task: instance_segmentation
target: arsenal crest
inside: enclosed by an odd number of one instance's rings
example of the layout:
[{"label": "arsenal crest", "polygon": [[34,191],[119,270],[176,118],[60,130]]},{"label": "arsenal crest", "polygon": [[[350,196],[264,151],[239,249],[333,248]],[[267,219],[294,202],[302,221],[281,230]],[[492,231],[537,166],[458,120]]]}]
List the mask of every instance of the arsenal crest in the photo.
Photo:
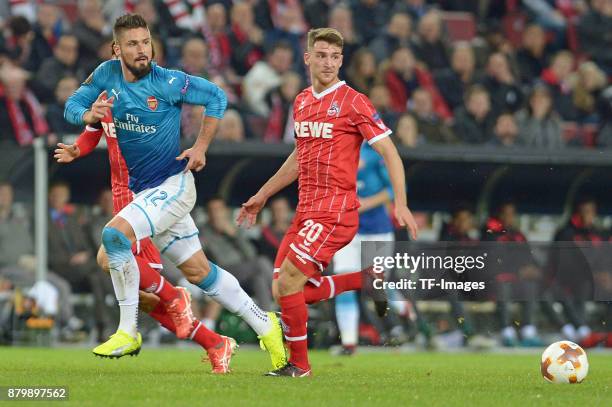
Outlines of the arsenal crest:
[{"label": "arsenal crest", "polygon": [[150,109],[154,111],[157,109],[158,105],[158,100],[153,96],[149,96],[147,99],[147,104]]}]

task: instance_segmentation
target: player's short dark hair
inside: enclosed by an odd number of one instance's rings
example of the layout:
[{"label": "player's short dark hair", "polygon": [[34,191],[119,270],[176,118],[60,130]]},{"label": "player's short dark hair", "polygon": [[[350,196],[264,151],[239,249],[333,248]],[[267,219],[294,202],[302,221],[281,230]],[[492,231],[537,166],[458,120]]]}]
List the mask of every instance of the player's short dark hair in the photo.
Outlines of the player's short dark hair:
[{"label": "player's short dark hair", "polygon": [[113,29],[113,33],[114,41],[116,42],[120,33],[126,30],[140,28],[144,28],[148,29],[148,24],[141,15],[137,14],[128,14],[124,15],[116,19]]},{"label": "player's short dark hair", "polygon": [[344,40],[342,34],[338,30],[331,28],[318,28],[316,29],[311,29],[308,33],[307,40],[308,50],[312,49],[314,45],[317,41],[323,41],[333,45],[335,45],[342,49],[344,44]]}]

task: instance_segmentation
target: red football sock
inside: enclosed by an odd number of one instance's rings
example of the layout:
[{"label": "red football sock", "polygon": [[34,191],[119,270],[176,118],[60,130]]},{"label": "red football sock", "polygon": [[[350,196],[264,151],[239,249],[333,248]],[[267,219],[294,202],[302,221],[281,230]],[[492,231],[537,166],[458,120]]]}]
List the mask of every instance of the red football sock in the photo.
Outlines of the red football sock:
[{"label": "red football sock", "polygon": [[303,291],[297,293],[280,297],[281,316],[283,321],[287,328],[285,335],[290,352],[290,357],[289,361],[301,369],[308,370],[310,369],[308,358],[307,339],[307,326],[308,314]]},{"label": "red football sock", "polygon": [[[223,340],[220,335],[215,332],[210,330],[203,324],[199,320],[194,320],[194,330],[190,336],[191,340],[201,345],[206,350],[215,346]],[[174,324],[166,311],[164,304],[160,301],[154,309],[154,310],[148,314],[155,319],[164,327],[174,333],[176,332]]]},{"label": "red football sock", "polygon": [[178,296],[178,291],[173,285],[163,278],[158,271],[151,267],[148,261],[138,256],[136,258],[140,275],[140,289],[144,291],[156,294],[160,298],[162,302],[167,303],[171,301]]},{"label": "red football sock", "polygon": [[190,336],[191,340],[201,345],[205,349],[209,349],[214,347],[219,344],[222,340],[221,336],[217,333],[209,329],[201,322],[196,320],[194,323],[194,330]]},{"label": "red football sock", "polygon": [[311,304],[317,302],[329,299],[334,297],[345,291],[358,290],[362,288],[362,272],[355,272],[351,273],[338,274],[321,278],[321,283],[318,287],[312,284],[306,284],[304,288],[304,296],[307,304]]}]

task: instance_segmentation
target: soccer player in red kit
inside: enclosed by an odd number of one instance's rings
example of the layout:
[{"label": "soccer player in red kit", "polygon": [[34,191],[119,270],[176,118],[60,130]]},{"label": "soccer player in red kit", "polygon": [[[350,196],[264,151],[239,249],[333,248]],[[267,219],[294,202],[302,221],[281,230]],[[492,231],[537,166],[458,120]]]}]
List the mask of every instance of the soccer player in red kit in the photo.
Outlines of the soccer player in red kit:
[{"label": "soccer player in red kit", "polygon": [[[160,253],[149,238],[136,243],[133,249],[140,274],[140,305],[163,326],[173,332],[181,339],[189,338],[203,347],[207,352],[213,368],[213,373],[227,373],[229,368],[229,358],[232,354],[225,345],[225,338],[210,330],[194,317],[191,310],[191,302],[187,289],[175,287],[156,271],[162,269]],[[94,150],[103,134],[105,135],[111,170],[111,183],[113,198],[113,211],[115,215],[133,200],[133,193],[129,188],[129,177],[126,163],[121,153],[114,129],[114,122],[109,109],[100,122],[101,128],[87,126],[73,145],[59,143],[54,156],[61,163],[67,163],[89,154]],[[98,254],[98,262],[104,270],[108,270],[106,257],[102,248]]]},{"label": "soccer player in red kit", "polygon": [[394,214],[399,224],[408,228],[412,237],[416,239],[417,227],[406,201],[404,166],[389,136],[391,132],[382,121],[367,97],[351,88],[338,78],[338,74],[342,61],[343,38],[337,30],[329,28],[312,29],[308,34],[308,48],[304,60],[310,71],[312,86],[301,92],[294,101],[293,114],[295,125],[296,148],[277,172],[242,207],[237,219],[238,223],[254,224],[257,214],[264,206],[268,198],[298,179],[299,199],[296,215],[280,246],[275,263],[277,279],[273,288],[278,296],[291,358],[284,367],[268,372],[270,376],[305,377],[311,373],[307,350],[307,303],[328,299],[344,291],[360,289],[362,285],[362,272],[356,272],[322,278],[321,274],[336,252],[352,240],[358,229],[358,199],[356,191],[356,181],[361,143],[365,140],[382,156],[389,173],[394,193]]}]

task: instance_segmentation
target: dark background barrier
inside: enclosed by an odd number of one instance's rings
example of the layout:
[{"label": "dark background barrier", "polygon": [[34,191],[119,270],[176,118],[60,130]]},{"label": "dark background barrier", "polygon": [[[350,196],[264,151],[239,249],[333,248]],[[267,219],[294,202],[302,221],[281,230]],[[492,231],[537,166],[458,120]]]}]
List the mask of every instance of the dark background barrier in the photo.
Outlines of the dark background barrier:
[{"label": "dark background barrier", "polygon": [[[447,210],[459,201],[476,202],[480,211],[502,199],[512,198],[516,201],[520,212],[560,214],[579,195],[594,196],[600,204],[600,214],[612,214],[612,152],[568,149],[558,151],[517,148],[503,150],[479,146],[428,146],[414,149],[401,149],[401,155],[404,160],[410,204],[414,209],[428,211]],[[281,165],[292,149],[291,145],[267,144],[256,142],[233,143],[213,142],[207,157],[207,167],[197,175],[198,203],[202,204],[213,195],[220,194],[233,206],[238,206],[258,189]],[[49,155],[49,181],[61,179],[71,183],[74,203],[93,203],[101,190],[109,185],[109,167],[106,149],[100,148],[88,157],[67,165],[60,165],[52,161],[52,148]],[[32,149],[1,147],[0,152],[0,174],[15,185],[18,199],[24,201],[32,200],[33,158]],[[283,192],[295,203],[297,198],[297,186],[295,185]]]}]

